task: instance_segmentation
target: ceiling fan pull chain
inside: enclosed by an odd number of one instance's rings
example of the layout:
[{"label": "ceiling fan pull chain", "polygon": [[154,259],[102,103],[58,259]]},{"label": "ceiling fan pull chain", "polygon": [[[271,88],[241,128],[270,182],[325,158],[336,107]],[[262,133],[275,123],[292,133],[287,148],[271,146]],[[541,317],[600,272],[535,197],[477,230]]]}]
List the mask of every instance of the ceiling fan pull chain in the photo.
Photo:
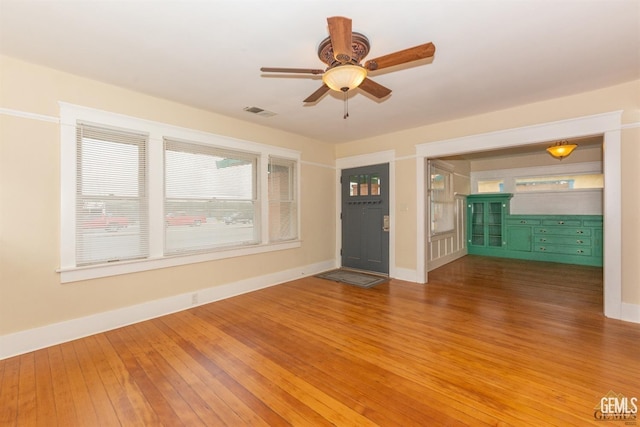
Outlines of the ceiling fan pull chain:
[{"label": "ceiling fan pull chain", "polygon": [[347,119],[349,117],[348,108],[348,96],[347,91],[344,91],[344,114],[343,119]]}]

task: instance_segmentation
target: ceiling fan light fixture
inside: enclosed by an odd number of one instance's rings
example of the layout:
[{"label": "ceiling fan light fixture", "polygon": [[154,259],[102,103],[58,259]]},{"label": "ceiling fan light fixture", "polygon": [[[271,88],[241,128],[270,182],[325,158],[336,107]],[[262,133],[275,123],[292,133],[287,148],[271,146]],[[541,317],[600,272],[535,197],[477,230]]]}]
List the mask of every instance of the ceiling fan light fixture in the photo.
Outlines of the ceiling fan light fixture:
[{"label": "ceiling fan light fixture", "polygon": [[577,148],[577,144],[570,144],[567,140],[563,140],[557,142],[553,145],[547,148],[546,151],[550,153],[552,156],[561,160],[566,157],[569,156],[574,149]]},{"label": "ceiling fan light fixture", "polygon": [[329,69],[323,74],[322,79],[325,84],[331,89],[340,92],[346,92],[359,86],[363,82],[367,75],[367,70],[359,65],[346,64],[344,65],[339,65]]}]

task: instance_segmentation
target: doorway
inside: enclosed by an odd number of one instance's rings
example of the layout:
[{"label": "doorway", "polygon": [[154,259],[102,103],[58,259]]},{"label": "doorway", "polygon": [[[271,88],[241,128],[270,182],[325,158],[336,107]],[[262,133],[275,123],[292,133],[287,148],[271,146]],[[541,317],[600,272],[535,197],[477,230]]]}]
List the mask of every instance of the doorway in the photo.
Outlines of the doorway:
[{"label": "doorway", "polygon": [[[622,301],[622,267],[621,263],[622,251],[621,241],[622,237],[621,221],[622,213],[621,176],[621,110],[609,113],[605,113],[499,131],[419,144],[416,148],[417,156],[423,159],[437,158],[446,156],[501,148],[522,146],[547,140],[558,140],[593,135],[604,135],[603,156],[603,167],[605,184],[603,210],[604,227],[607,231],[604,237],[604,315],[611,318],[622,319],[628,318],[630,309],[623,313],[625,306]],[[428,281],[424,249],[426,233],[423,221],[418,221],[418,264],[417,275],[422,284]],[[425,170],[423,161],[418,163],[419,208],[418,217],[424,219],[424,183]]]},{"label": "doorway", "polygon": [[341,263],[342,267],[373,272],[383,274],[389,274],[389,232],[390,228],[389,209],[389,164],[378,164],[342,170],[340,181],[341,185],[341,208],[342,236]]}]

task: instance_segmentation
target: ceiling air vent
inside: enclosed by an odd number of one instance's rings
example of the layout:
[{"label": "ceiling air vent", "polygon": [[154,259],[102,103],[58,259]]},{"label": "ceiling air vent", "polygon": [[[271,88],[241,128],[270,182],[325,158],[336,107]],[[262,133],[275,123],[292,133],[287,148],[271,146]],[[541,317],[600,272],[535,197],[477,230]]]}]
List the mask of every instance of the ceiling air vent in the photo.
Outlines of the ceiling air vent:
[{"label": "ceiling air vent", "polygon": [[252,107],[254,106],[250,107],[245,107],[243,110],[250,113],[258,115],[264,117],[271,117],[275,115],[276,115],[276,113],[262,109],[258,107]]}]

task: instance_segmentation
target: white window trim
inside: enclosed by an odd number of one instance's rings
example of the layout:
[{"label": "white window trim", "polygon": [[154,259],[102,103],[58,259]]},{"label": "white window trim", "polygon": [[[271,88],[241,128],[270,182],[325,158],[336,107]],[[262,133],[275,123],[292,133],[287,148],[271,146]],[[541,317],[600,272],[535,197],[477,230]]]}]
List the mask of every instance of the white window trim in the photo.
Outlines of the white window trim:
[{"label": "white window trim", "polygon": [[[76,105],[60,102],[61,156],[61,223],[60,273],[61,282],[65,283],[181,265],[301,247],[300,222],[300,185],[296,187],[298,206],[298,239],[279,242],[269,242],[267,224],[268,217],[267,164],[270,156],[294,160],[299,166],[301,156],[299,151],[231,138],[205,132]],[[261,205],[261,217],[263,222],[261,241],[258,245],[231,248],[196,254],[163,256],[164,236],[164,223],[162,215],[150,215],[149,232],[150,255],[148,259],[80,267],[75,266],[76,246],[75,242],[76,152],[76,125],[79,120],[101,125],[142,131],[149,134],[148,161],[148,194],[149,212],[164,212],[163,138],[167,137],[258,154],[260,161],[259,198]],[[300,183],[300,167],[296,167],[296,180]]]}]

